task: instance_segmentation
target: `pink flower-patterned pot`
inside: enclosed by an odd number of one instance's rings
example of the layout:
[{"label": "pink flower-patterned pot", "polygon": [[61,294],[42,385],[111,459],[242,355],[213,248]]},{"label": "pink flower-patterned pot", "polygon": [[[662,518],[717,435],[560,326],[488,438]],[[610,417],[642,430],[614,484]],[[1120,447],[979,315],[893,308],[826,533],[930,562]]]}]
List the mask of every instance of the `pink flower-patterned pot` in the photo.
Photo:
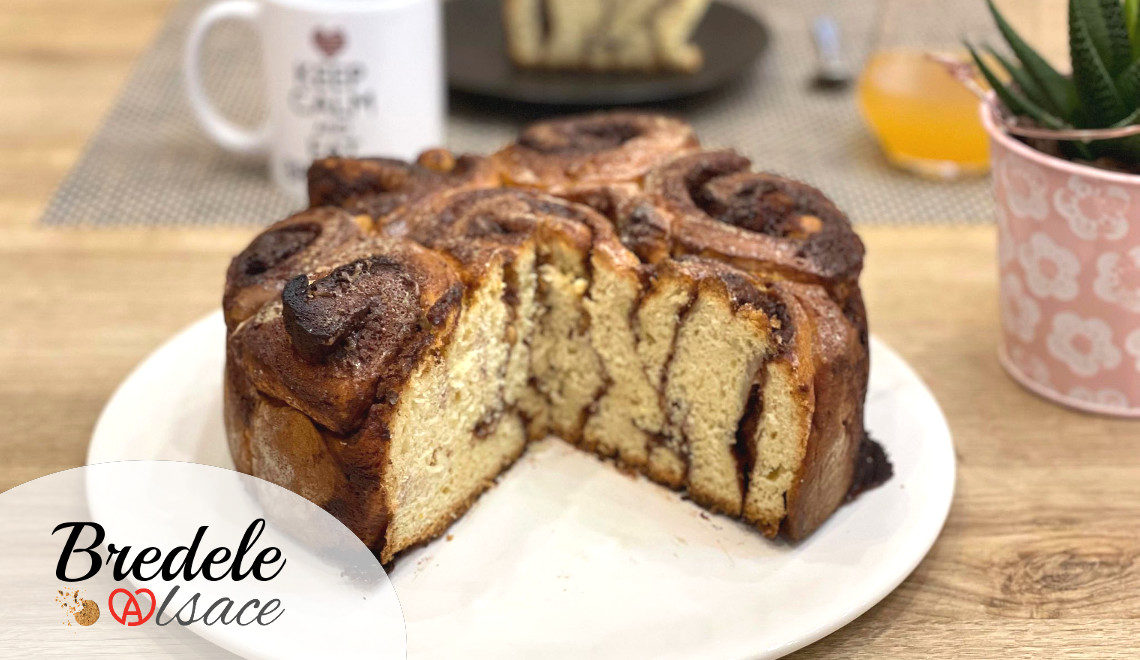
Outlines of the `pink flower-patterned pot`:
[{"label": "pink flower-patterned pot", "polygon": [[1140,418],[1140,176],[1105,171],[1046,155],[1009,136],[999,128],[986,103],[981,106],[982,121],[990,140],[998,237],[1002,339],[998,357],[1009,374],[1034,393],[1072,407],[1097,413]]},{"label": "pink flower-patterned pot", "polygon": [[982,103],[982,122],[990,135],[1001,286],[1002,341],[999,353],[1003,368],[1020,383],[1041,396],[1089,412],[1140,418],[1140,176],[1100,170],[1044,154],[1009,136],[998,127],[988,105]]}]

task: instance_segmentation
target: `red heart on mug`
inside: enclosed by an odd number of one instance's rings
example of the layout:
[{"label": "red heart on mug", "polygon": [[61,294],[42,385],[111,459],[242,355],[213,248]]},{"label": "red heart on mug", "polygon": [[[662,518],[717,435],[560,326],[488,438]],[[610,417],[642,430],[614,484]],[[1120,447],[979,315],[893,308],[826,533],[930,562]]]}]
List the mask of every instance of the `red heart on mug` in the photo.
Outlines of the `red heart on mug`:
[{"label": "red heart on mug", "polygon": [[[138,626],[149,620],[155,611],[156,600],[152,591],[145,588],[138,589],[133,593],[124,588],[118,588],[111,592],[108,601],[108,607],[113,618],[121,624],[129,626]],[[144,617],[137,599],[137,594],[146,594],[150,601],[150,608]],[[126,594],[123,609],[117,613],[115,609],[115,596],[121,593]],[[133,617],[133,621],[127,622],[128,616]]]},{"label": "red heart on mug", "polygon": [[317,48],[328,57],[332,57],[342,49],[346,42],[346,38],[342,30],[338,29],[326,30],[317,27],[313,34],[313,41]]}]

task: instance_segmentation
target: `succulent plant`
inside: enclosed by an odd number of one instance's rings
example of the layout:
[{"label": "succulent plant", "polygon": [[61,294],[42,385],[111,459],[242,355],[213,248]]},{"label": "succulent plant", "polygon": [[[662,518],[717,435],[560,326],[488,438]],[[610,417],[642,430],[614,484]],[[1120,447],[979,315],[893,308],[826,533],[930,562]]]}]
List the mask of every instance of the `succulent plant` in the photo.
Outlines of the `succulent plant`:
[{"label": "succulent plant", "polygon": [[[1069,0],[1069,38],[1072,75],[1066,76],[1059,72],[1021,38],[990,0],[986,0],[999,31],[1013,53],[1014,60],[987,46],[983,49],[993,60],[982,56],[972,44],[966,44],[975,63],[1004,106],[1016,116],[1030,119],[1042,127],[1060,130],[1114,128],[1140,123],[1140,0]],[[1127,137],[1089,142],[1061,141],[1062,154],[1089,160],[1108,156],[1132,168],[1140,166],[1140,134]],[[999,64],[1008,75],[999,77],[994,63]]]}]

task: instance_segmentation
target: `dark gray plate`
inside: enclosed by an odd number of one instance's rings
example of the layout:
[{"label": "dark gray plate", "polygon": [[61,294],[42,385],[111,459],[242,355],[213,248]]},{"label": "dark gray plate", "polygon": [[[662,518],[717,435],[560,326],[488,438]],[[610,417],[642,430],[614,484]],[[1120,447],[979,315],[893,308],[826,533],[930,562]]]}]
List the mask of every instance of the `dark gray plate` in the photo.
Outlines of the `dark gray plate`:
[{"label": "dark gray plate", "polygon": [[448,80],[452,90],[489,97],[546,105],[612,105],[656,102],[710,91],[746,73],[770,42],[768,29],[756,16],[729,5],[714,1],[696,32],[694,40],[703,50],[705,61],[701,70],[691,74],[609,74],[530,71],[514,68],[506,54],[499,0],[453,0],[445,3]]}]

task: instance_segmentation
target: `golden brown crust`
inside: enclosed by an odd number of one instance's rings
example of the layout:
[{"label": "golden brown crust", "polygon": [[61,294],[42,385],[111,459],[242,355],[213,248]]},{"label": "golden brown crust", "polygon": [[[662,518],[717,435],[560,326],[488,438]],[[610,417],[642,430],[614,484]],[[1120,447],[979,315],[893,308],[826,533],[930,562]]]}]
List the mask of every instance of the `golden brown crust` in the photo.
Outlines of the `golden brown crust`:
[{"label": "golden brown crust", "polygon": [[315,272],[334,253],[346,246],[364,240],[365,234],[360,225],[344,210],[332,207],[322,207],[303,211],[270,226],[261,233],[241,252],[231,262],[228,268],[222,306],[227,327],[230,331],[241,322],[252,316],[268,302],[279,296],[286,281],[303,272]]},{"label": "golden brown crust", "polygon": [[[378,474],[386,462],[387,442],[383,434],[383,424],[365,423],[358,432],[349,436],[339,436],[313,422],[311,418],[293,407],[253,389],[242,403],[242,414],[227,416],[227,430],[231,438],[240,437],[246,448],[240,460],[234,457],[238,469],[299,493],[327,510],[352,530],[369,546],[379,549],[384,546],[384,532],[389,518],[387,503]],[[227,414],[237,408],[237,401],[230,398],[227,388]],[[227,386],[232,382],[227,366]]]},{"label": "golden brown crust", "polygon": [[537,188],[557,193],[600,183],[638,182],[652,167],[677,154],[697,148],[698,141],[690,126],[678,120],[660,115],[626,112],[609,112],[569,117],[536,122],[525,129],[517,140],[491,157],[507,185]]},{"label": "golden brown crust", "polygon": [[427,348],[443,340],[459,309],[463,290],[457,272],[443,257],[412,243],[396,239],[369,239],[333,255],[316,271],[321,274],[302,273],[287,283],[281,300],[265,305],[259,313],[236,328],[231,337],[237,361],[244,365],[251,383],[259,390],[294,407],[336,433],[345,434],[357,429],[374,400],[397,395],[409,371]]},{"label": "golden brown crust", "polygon": [[830,286],[854,281],[861,270],[864,248],[845,215],[819,191],[802,183],[770,174],[752,172],[750,160],[731,150],[697,152],[681,156],[656,169],[646,177],[645,190],[652,203],[660,209],[663,217],[651,221],[664,224],[674,251],[712,256],[755,272],[769,272],[792,279],[814,281]]},{"label": "golden brown crust", "polygon": [[565,198],[591,207],[609,221],[623,246],[645,263],[654,264],[670,258],[673,254],[669,220],[662,210],[641,192],[640,184],[603,184],[591,186],[583,186],[561,194]]},{"label": "golden brown crust", "polygon": [[568,242],[579,251],[588,250],[592,239],[591,224],[601,226],[607,224],[595,218],[589,209],[575,206],[557,198],[530,191],[500,188],[457,192],[436,197],[396,218],[382,229],[388,235],[405,236],[430,248],[436,248],[461,242],[503,245],[510,245],[532,238],[546,239],[555,237]]},{"label": "golden brown crust", "polygon": [[252,475],[251,444],[253,440],[250,435],[251,421],[256,404],[261,395],[249,381],[244,366],[236,359],[233,342],[227,340],[223,382],[223,397],[224,421],[230,453],[238,470]]},{"label": "golden brown crust", "polygon": [[355,215],[365,215],[379,222],[434,192],[445,189],[493,186],[498,184],[498,178],[487,158],[468,154],[457,156],[443,149],[432,149],[421,154],[415,163],[387,158],[358,159],[337,157],[327,157],[313,162],[308,171],[308,192],[311,206],[340,206]]},{"label": "golden brown crust", "polygon": [[815,358],[812,371],[815,400],[811,431],[801,468],[787,495],[787,514],[783,527],[784,533],[793,540],[806,538],[847,498],[860,445],[864,438],[863,409],[869,372],[869,363],[865,338],[822,287],[797,284],[788,286],[806,311],[803,330],[810,331]]},{"label": "golden brown crust", "polygon": [[[725,263],[694,255],[687,255],[664,261],[656,265],[655,271],[659,276],[684,277],[690,280],[695,286],[713,289],[725,297],[734,311],[745,309],[759,311],[765,325],[764,329],[771,332],[776,343],[781,347],[789,341],[795,330],[784,309],[785,305],[776,288],[756,278],[754,274]],[[773,351],[779,352],[782,348]]]},{"label": "golden brown crust", "polygon": [[385,234],[406,237],[427,247],[446,251],[470,266],[479,260],[479,255],[496,248],[513,247],[524,241],[535,241],[546,244],[559,243],[574,251],[588,253],[592,250],[604,252],[612,263],[634,268],[638,262],[622,245],[608,220],[587,206],[535,191],[499,188],[451,192],[436,196],[392,219],[382,230]]}]

